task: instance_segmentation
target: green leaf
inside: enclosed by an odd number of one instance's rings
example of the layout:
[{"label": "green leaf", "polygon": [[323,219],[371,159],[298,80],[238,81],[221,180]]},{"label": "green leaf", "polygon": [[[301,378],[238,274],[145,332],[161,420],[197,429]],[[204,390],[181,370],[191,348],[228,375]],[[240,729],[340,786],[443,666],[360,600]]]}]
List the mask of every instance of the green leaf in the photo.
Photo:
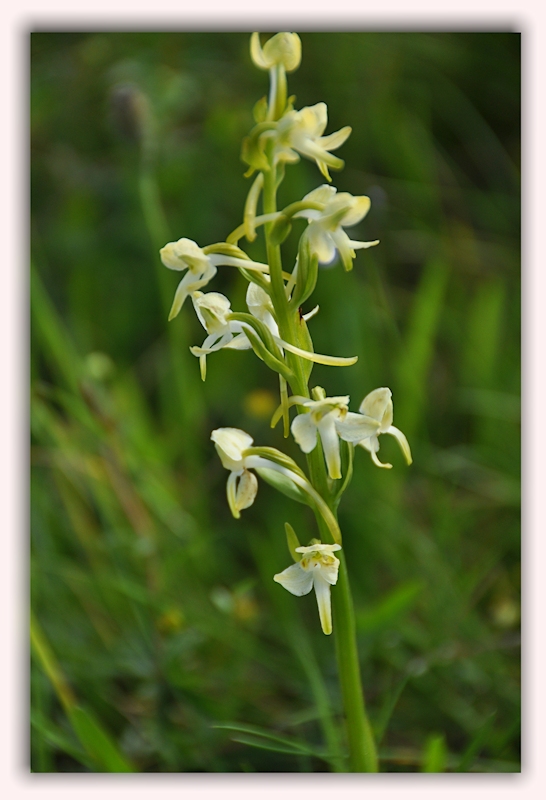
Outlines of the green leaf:
[{"label": "green leaf", "polygon": [[66,712],[68,717],[83,747],[101,769],[101,771],[113,773],[121,773],[134,772],[133,768],[119,750],[114,741],[90,711],[85,710],[82,706],[76,705]]},{"label": "green leaf", "polygon": [[248,736],[236,738],[232,737],[234,741],[240,741],[243,743],[262,748],[300,755],[304,754],[311,755],[323,758],[325,754],[323,752],[312,747],[305,742],[292,737],[288,737],[260,728],[256,726],[236,723],[223,723],[212,726],[217,729],[223,729],[236,732],[240,734],[248,734]]},{"label": "green leaf", "polygon": [[65,753],[73,758],[87,768],[92,770],[94,765],[92,759],[79,747],[62,731],[50,721],[35,713],[31,713],[31,725],[38,734],[55,750]]},{"label": "green leaf", "polygon": [[496,712],[493,712],[486,720],[484,724],[477,730],[463,754],[460,761],[455,770],[457,772],[468,772],[477,757],[489,739],[496,716]]}]

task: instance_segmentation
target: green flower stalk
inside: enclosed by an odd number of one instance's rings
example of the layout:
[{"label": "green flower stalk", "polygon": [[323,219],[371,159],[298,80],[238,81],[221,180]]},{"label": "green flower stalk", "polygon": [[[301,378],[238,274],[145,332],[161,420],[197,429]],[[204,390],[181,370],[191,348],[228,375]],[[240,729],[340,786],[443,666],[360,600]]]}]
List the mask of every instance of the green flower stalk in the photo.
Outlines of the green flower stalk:
[{"label": "green flower stalk", "polygon": [[[296,597],[315,591],[322,631],[334,637],[345,719],[351,772],[378,772],[376,749],[362,691],[352,599],[337,514],[338,505],[351,479],[355,444],[369,452],[376,467],[391,468],[378,459],[379,436],[386,433],[396,437],[407,463],[411,464],[410,447],[404,434],[393,425],[392,392],[384,386],[367,393],[357,413],[349,411],[350,396],[328,396],[322,387],[308,387],[313,363],[348,368],[357,358],[315,354],[307,323],[319,309],[301,316],[300,306],[312,295],[319,277],[319,264],[331,263],[338,254],[345,270],[352,269],[357,250],[377,245],[378,241],[361,242],[350,239],[345,229],[359,223],[369,211],[370,201],[367,196],[355,197],[330,185],[330,170],[342,169],[344,162],[331,153],[344,143],[352,131],[348,126],[326,136],[327,108],[324,102],[297,111],[287,93],[286,74],[297,69],[301,61],[301,42],[296,33],[277,33],[262,46],[258,32],[251,35],[251,56],[256,67],[270,72],[270,95],[255,105],[255,127],[243,141],[242,159],[248,166],[247,177],[253,177],[240,225],[222,242],[202,248],[186,237],[165,245],[159,253],[166,268],[186,272],[175,293],[169,320],[176,318],[188,297],[207,335],[202,344],[189,348],[200,361],[201,375],[205,381],[207,356],[224,348],[251,351],[279,376],[280,404],[272,419],[272,427],[283,417],[285,437],[291,433],[307,459],[307,474],[294,460],[275,448],[254,446],[252,437],[238,428],[218,428],[210,434],[222,463],[229,473],[226,490],[229,508],[235,519],[256,500],[260,477],[289,498],[307,504],[314,512],[320,537],[302,546],[292,526],[286,522],[287,547],[295,563],[271,577]],[[287,165],[298,163],[301,155],[313,161],[328,182],[281,210],[277,209],[277,192]],[[204,289],[213,280],[220,266],[236,267],[248,284],[245,310],[233,311],[226,295]],[[292,232],[292,219],[303,218],[309,223],[300,238],[296,263],[285,272],[280,248]],[[264,233],[268,263],[253,262],[238,243],[244,238],[253,242],[261,228]],[[290,424],[290,413],[297,410]]]}]

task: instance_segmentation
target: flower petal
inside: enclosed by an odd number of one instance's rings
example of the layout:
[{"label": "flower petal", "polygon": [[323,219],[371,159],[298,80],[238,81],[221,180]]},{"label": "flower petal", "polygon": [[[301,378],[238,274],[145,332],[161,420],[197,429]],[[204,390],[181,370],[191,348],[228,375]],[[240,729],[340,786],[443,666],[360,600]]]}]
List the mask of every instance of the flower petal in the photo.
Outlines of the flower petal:
[{"label": "flower petal", "polygon": [[379,431],[379,423],[374,418],[352,412],[348,412],[344,418],[336,421],[336,428],[339,436],[345,441],[359,444],[362,440],[367,439],[375,434]]},{"label": "flower petal", "polygon": [[336,252],[336,248],[334,243],[330,236],[324,229],[320,221],[313,221],[309,224],[308,231],[308,236],[311,251],[317,255],[320,263],[329,263],[334,259]]},{"label": "flower petal", "polygon": [[294,438],[304,453],[309,453],[315,448],[317,441],[317,427],[313,421],[310,413],[303,413],[295,417],[291,426],[291,430]]},{"label": "flower petal", "polygon": [[236,492],[236,508],[240,511],[247,508],[253,504],[258,490],[258,481],[255,474],[245,469],[240,477]]},{"label": "flower petal", "polygon": [[353,129],[349,126],[344,126],[342,129],[326,136],[322,136],[319,141],[321,147],[329,151],[339,148],[347,140]]},{"label": "flower petal", "polygon": [[344,217],[342,223],[343,227],[350,227],[361,221],[367,214],[371,206],[371,201],[369,197],[365,196],[353,196],[347,193],[340,193],[337,197],[343,197],[346,195],[351,201],[351,207]]},{"label": "flower petal", "polygon": [[405,435],[396,427],[391,425],[385,432],[394,436],[397,440],[408,465],[412,465],[412,457],[410,447],[407,439]]},{"label": "flower petal", "polygon": [[253,32],[251,36],[250,49],[251,59],[258,68],[266,70],[271,66],[266,60],[262,49],[258,32]]},{"label": "flower petal", "polygon": [[309,571],[305,571],[298,562],[288,567],[281,573],[274,575],[274,581],[280,584],[291,593],[296,596],[302,596],[308,594],[313,587],[313,574]]},{"label": "flower petal", "polygon": [[380,240],[375,240],[366,242],[351,240],[348,241],[353,250],[366,249],[370,247],[375,246],[380,243]]},{"label": "flower petal", "polygon": [[226,488],[227,499],[230,510],[234,518],[240,518],[240,513],[237,507],[236,492],[237,481],[238,473],[231,471],[228,477]]},{"label": "flower petal", "polygon": [[338,189],[326,184],[324,184],[304,196],[303,201],[309,201],[315,203],[323,203],[326,205],[335,195]]},{"label": "flower petal", "polygon": [[380,431],[383,432],[392,424],[392,393],[390,389],[386,387],[382,387],[372,391],[363,400],[359,408],[360,413],[375,419],[380,423]]},{"label": "flower petal", "polygon": [[178,271],[188,269],[196,274],[203,274],[211,264],[208,257],[198,245],[192,240],[186,238],[182,238],[177,241],[166,244],[160,251],[160,257],[162,262],[167,268]]},{"label": "flower petal", "polygon": [[242,430],[234,428],[222,428],[214,430],[211,434],[211,439],[215,444],[218,453],[224,467],[236,472],[241,472],[243,468],[243,451],[252,445],[254,439]]},{"label": "flower petal", "polygon": [[225,349],[242,350],[251,349],[252,346],[246,335],[244,333],[240,333],[224,345]]}]

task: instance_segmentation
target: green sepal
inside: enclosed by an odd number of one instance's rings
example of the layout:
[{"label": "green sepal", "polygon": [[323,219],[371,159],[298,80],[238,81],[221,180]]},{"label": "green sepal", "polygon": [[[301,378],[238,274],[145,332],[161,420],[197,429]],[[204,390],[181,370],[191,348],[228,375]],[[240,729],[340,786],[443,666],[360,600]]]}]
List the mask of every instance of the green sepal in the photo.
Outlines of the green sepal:
[{"label": "green sepal", "polygon": [[281,215],[273,224],[269,234],[269,238],[272,245],[277,246],[283,243],[291,232],[292,226],[288,218]]},{"label": "green sepal", "polygon": [[260,467],[255,470],[259,476],[277,490],[289,498],[295,501],[306,505],[311,506],[310,498],[286,476],[283,475],[275,470]]},{"label": "green sepal", "polygon": [[296,534],[292,526],[287,522],[285,522],[285,529],[287,541],[288,548],[292,558],[297,564],[301,559],[301,554],[296,552],[296,548],[301,546]]},{"label": "green sepal", "polygon": [[253,117],[256,123],[261,123],[266,120],[268,108],[268,104],[267,97],[263,95],[255,104],[253,108]]}]

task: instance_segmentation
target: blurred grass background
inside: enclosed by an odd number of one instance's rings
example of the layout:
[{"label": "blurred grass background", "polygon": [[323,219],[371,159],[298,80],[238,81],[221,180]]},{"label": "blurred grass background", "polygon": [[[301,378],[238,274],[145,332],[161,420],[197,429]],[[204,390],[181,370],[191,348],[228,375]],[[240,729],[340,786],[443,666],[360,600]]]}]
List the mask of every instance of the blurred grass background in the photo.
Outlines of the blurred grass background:
[{"label": "blurred grass background", "polygon": [[[316,533],[308,513],[262,483],[256,503],[237,522],[228,514],[224,471],[208,438],[213,427],[236,426],[302,460],[294,444],[268,429],[277,394],[277,377],[250,353],[221,352],[211,357],[206,385],[187,347],[205,338],[190,306],[168,326],[166,316],[178,279],[160,265],[157,249],[185,235],[202,245],[223,240],[240,222],[248,184],[239,158],[240,142],[252,125],[251,107],[267,90],[267,76],[250,64],[247,33],[38,33],[31,35],[32,370],[32,518],[31,585],[33,620],[31,768],[36,772],[125,771],[287,772],[344,769],[333,639],[321,635],[314,597],[294,599],[271,579],[290,563],[282,525],[288,519],[304,542]],[[352,274],[337,266],[322,270],[315,298],[322,310],[310,324],[317,352],[360,357],[352,369],[315,368],[312,380],[331,394],[351,394],[353,410],[371,388],[391,386],[397,424],[410,439],[415,463],[407,469],[393,441],[382,440],[382,459],[394,462],[393,471],[378,470],[359,449],[353,480],[340,511],[355,600],[363,681],[385,771],[519,771],[519,604],[520,590],[519,493],[520,276],[519,253],[520,37],[510,33],[302,33],[303,63],[288,81],[298,107],[327,102],[330,133],[349,123],[354,133],[340,151],[347,168],[333,177],[337,189],[372,197],[371,214],[351,233],[352,239],[381,239],[380,247],[358,254]],[[280,199],[288,203],[323,183],[314,163],[289,168]],[[243,309],[245,281],[226,267],[210,288],[228,293],[235,309]],[[294,257],[297,235],[287,243],[287,265]],[[260,238],[247,252],[264,257]]]}]

